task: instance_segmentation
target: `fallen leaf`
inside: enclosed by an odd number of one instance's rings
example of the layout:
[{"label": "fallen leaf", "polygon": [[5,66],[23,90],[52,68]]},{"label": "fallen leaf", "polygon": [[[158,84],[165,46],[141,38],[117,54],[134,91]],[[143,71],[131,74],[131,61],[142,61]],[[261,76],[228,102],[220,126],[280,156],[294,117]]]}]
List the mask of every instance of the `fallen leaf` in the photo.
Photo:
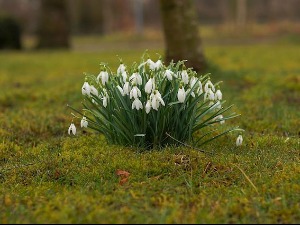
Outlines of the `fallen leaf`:
[{"label": "fallen leaf", "polygon": [[116,170],[116,175],[120,176],[121,180],[120,178],[119,184],[122,185],[126,183],[127,182],[130,175],[130,173],[126,171],[122,170]]}]

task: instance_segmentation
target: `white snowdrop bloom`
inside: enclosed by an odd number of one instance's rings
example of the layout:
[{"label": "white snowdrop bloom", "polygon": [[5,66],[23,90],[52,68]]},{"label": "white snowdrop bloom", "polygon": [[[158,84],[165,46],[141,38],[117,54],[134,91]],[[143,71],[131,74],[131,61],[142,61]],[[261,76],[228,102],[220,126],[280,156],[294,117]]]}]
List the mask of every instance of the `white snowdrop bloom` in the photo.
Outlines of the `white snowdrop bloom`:
[{"label": "white snowdrop bloom", "polygon": [[81,127],[83,127],[87,128],[88,124],[88,122],[86,118],[87,117],[83,117],[81,121]]},{"label": "white snowdrop bloom", "polygon": [[132,109],[136,109],[135,108],[138,110],[143,108],[142,102],[137,98],[133,101],[132,105]]},{"label": "white snowdrop bloom", "polygon": [[106,109],[108,102],[108,96],[106,95],[107,96],[103,96],[103,105]]},{"label": "white snowdrop bloom", "polygon": [[183,82],[185,83],[183,84],[188,84],[189,82],[189,78],[188,74],[186,70],[183,70],[181,73],[181,77]]},{"label": "white snowdrop bloom", "polygon": [[76,128],[74,124],[72,122],[68,130],[68,133],[70,136],[71,132],[74,136],[76,133]]},{"label": "white snowdrop bloom", "polygon": [[223,115],[218,115],[220,116],[216,116],[215,119],[215,120],[219,120],[220,124],[224,124],[225,122],[226,121],[222,119],[224,118]]},{"label": "white snowdrop bloom", "polygon": [[184,102],[186,97],[186,93],[184,89],[184,87],[180,87],[182,88],[179,88],[177,96],[178,97],[178,101],[182,103]]},{"label": "white snowdrop bloom", "polygon": [[197,81],[197,77],[196,79],[193,75],[190,79],[190,88],[191,88],[195,87],[193,86],[196,85]]},{"label": "white snowdrop bloom", "polygon": [[190,87],[188,90],[187,88],[186,95],[191,92],[191,95],[193,97],[195,97],[195,93],[190,91],[192,90],[191,89]]},{"label": "white snowdrop bloom", "polygon": [[205,85],[204,87],[204,91],[207,92],[208,92],[208,89],[210,89],[214,92],[215,91],[215,87],[214,86],[210,80],[208,80]]},{"label": "white snowdrop bloom", "polygon": [[147,114],[150,112],[151,108],[151,102],[149,99],[146,104],[145,109]]},{"label": "white snowdrop bloom", "polygon": [[128,78],[127,73],[125,70],[123,73],[122,71],[122,76],[124,84],[127,80],[127,76]]},{"label": "white snowdrop bloom", "polygon": [[87,83],[89,82],[84,82],[83,86],[82,87],[82,94],[85,95],[90,96],[91,89],[89,84]]},{"label": "white snowdrop bloom", "polygon": [[118,85],[117,87],[123,97],[125,95],[123,89]]},{"label": "white snowdrop bloom", "polygon": [[123,71],[124,73],[126,68],[125,65],[122,63],[121,62],[117,70],[117,74],[119,75],[123,73]]},{"label": "white snowdrop bloom", "polygon": [[166,76],[168,80],[171,81],[173,78],[174,74],[171,70],[167,69],[164,74],[165,78]]},{"label": "white snowdrop bloom", "polygon": [[161,103],[164,107],[165,105],[165,104],[161,96],[161,95],[158,90],[156,90],[151,94],[150,98],[151,102],[151,107],[156,110],[158,110],[158,109]]},{"label": "white snowdrop bloom", "polygon": [[109,75],[107,71],[101,71],[98,76],[97,79],[98,82],[100,82],[100,78],[102,83],[104,86],[107,81],[108,83]]},{"label": "white snowdrop bloom", "polygon": [[133,73],[131,77],[129,79],[131,82],[131,84],[135,84],[140,85],[142,84],[142,79],[141,75],[137,72]]},{"label": "white snowdrop bloom", "polygon": [[239,135],[236,140],[236,146],[241,146],[243,141],[243,139],[242,135]]},{"label": "white snowdrop bloom", "polygon": [[156,68],[156,63],[154,62],[149,58],[148,59],[146,62],[151,70],[155,70]]},{"label": "white snowdrop bloom", "polygon": [[137,86],[135,86],[131,89],[130,94],[130,100],[133,96],[135,100],[137,98],[140,97],[141,97],[141,92]]},{"label": "white snowdrop bloom", "polygon": [[222,92],[219,90],[217,90],[215,94],[215,100],[222,100]]},{"label": "white snowdrop bloom", "polygon": [[158,59],[156,63],[155,61],[155,69],[158,69],[162,67],[163,65],[162,61],[159,59],[159,61]]},{"label": "white snowdrop bloom", "polygon": [[123,94],[125,95],[129,95],[130,93],[131,88],[130,87],[129,82],[125,82],[124,86],[123,87]]},{"label": "white snowdrop bloom", "polygon": [[155,83],[154,78],[150,78],[146,84],[145,87],[145,92],[149,94],[155,89]]},{"label": "white snowdrop bloom", "polygon": [[92,84],[90,87],[90,93],[94,95],[98,96],[98,91]]},{"label": "white snowdrop bloom", "polygon": [[196,93],[199,95],[201,95],[203,92],[202,84],[200,80],[199,79],[197,86],[198,84],[198,87]]},{"label": "white snowdrop bloom", "polygon": [[209,88],[207,92],[205,92],[204,99],[205,102],[207,99],[211,101],[214,101],[215,97],[215,96],[212,90]]}]

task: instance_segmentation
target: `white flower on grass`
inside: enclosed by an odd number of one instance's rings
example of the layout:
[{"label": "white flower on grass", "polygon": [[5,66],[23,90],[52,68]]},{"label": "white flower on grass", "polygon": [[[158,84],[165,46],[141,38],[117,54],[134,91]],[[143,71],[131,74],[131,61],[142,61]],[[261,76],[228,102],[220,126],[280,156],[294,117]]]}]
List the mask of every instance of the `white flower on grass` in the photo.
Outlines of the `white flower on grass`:
[{"label": "white flower on grass", "polygon": [[215,96],[212,90],[209,88],[207,92],[205,92],[204,99],[205,102],[207,99],[211,101],[214,101],[215,97]]},{"label": "white flower on grass", "polygon": [[136,72],[132,74],[132,77],[131,75],[129,79],[131,82],[131,84],[135,84],[140,85],[142,84],[142,79],[141,75],[137,72]]},{"label": "white flower on grass", "polygon": [[185,83],[183,84],[188,84],[189,82],[189,78],[188,74],[186,70],[183,70],[181,73],[181,77],[183,82]]},{"label": "white flower on grass", "polygon": [[127,73],[125,70],[123,73],[122,71],[122,76],[124,84],[127,80],[127,76],[128,78]]},{"label": "white flower on grass", "polygon": [[186,97],[186,93],[184,89],[184,87],[180,87],[182,88],[179,88],[177,96],[178,97],[178,101],[182,103],[184,102]]},{"label": "white flower on grass", "polygon": [[87,117],[83,117],[81,121],[81,127],[83,127],[87,128],[88,124],[88,122],[86,118]]},{"label": "white flower on grass", "polygon": [[68,133],[70,136],[71,132],[74,136],[76,133],[76,128],[74,124],[72,122],[68,130]]},{"label": "white flower on grass", "polygon": [[123,87],[123,94],[125,95],[129,95],[131,90],[130,86],[128,81],[126,82],[125,83]]},{"label": "white flower on grass", "polygon": [[243,141],[243,139],[242,135],[239,135],[236,140],[236,146],[241,146]]},{"label": "white flower on grass", "polygon": [[210,89],[214,92],[215,91],[215,87],[214,86],[210,80],[208,80],[205,85],[204,87],[204,91],[207,92],[208,92],[209,88]]},{"label": "white flower on grass", "polygon": [[149,99],[146,104],[145,109],[147,114],[150,112],[151,108],[151,102]]},{"label": "white flower on grass", "polygon": [[117,70],[117,74],[119,75],[123,73],[123,71],[124,73],[126,68],[125,65],[122,63],[121,62]]},{"label": "white flower on grass", "polygon": [[163,67],[163,64],[161,60],[160,59],[156,61],[158,62],[155,63],[155,69],[159,69],[159,68]]},{"label": "white flower on grass", "polygon": [[200,80],[198,82],[198,88],[196,92],[198,95],[201,95],[203,92],[202,84]]},{"label": "white flower on grass", "polygon": [[108,72],[106,71],[101,71],[98,76],[97,79],[97,80],[99,83],[101,78],[101,80],[103,85],[105,85],[106,82],[108,82],[109,76]]},{"label": "white flower on grass", "polygon": [[219,90],[217,90],[215,94],[215,100],[222,100],[222,92]]},{"label": "white flower on grass", "polygon": [[123,89],[118,85],[117,87],[123,97],[125,95]]},{"label": "white flower on grass", "polygon": [[190,79],[190,88],[191,88],[195,87],[193,86],[196,85],[197,81],[197,77],[196,79],[193,75]]},{"label": "white flower on grass", "polygon": [[90,87],[90,93],[94,95],[98,96],[98,91],[92,84]]},{"label": "white flower on grass", "polygon": [[89,82],[84,82],[83,86],[82,87],[82,94],[85,95],[90,96],[91,89],[89,84],[87,83]]},{"label": "white flower on grass", "polygon": [[135,108],[138,110],[143,108],[142,102],[137,98],[133,101],[132,105],[132,109],[136,109]]},{"label": "white flower on grass", "polygon": [[135,100],[137,98],[140,97],[141,97],[141,92],[137,86],[135,86],[131,89],[130,94],[130,100],[133,96]]},{"label": "white flower on grass", "polygon": [[150,96],[151,103],[151,107],[156,110],[158,110],[158,109],[161,103],[164,107],[165,105],[165,104],[163,100],[159,91],[158,90],[154,90],[154,91]]},{"label": "white flower on grass", "polygon": [[149,57],[146,62],[151,70],[155,70],[156,66],[156,64],[157,63],[153,62]]},{"label": "white flower on grass", "polygon": [[146,84],[145,87],[145,92],[149,94],[155,89],[155,82],[154,78],[150,78]]},{"label": "white flower on grass", "polygon": [[106,109],[108,102],[108,95],[104,96],[103,97],[103,105]]},{"label": "white flower on grass", "polygon": [[167,69],[164,74],[165,78],[166,76],[168,80],[171,81],[173,78],[174,74],[171,70]]},{"label": "white flower on grass", "polygon": [[222,119],[224,118],[223,115],[219,115],[215,117],[215,120],[219,120],[220,124],[224,124],[225,122],[226,121]]}]

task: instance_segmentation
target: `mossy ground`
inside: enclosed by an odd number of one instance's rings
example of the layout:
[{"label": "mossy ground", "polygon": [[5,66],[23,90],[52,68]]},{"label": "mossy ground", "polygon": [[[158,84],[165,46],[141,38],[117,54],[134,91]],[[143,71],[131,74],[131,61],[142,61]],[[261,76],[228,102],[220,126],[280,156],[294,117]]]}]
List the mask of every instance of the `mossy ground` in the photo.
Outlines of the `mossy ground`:
[{"label": "mossy ground", "polygon": [[[231,134],[201,148],[214,154],[209,155],[187,147],[168,147],[164,149],[142,152],[138,149],[107,145],[105,140],[99,135],[79,130],[75,137],[67,136],[67,130],[72,118],[66,105],[70,104],[76,108],[81,108],[81,88],[84,78],[83,72],[98,74],[100,61],[108,62],[111,67],[116,69],[118,65],[117,53],[128,64],[139,60],[145,48],[115,51],[77,51],[1,52],[0,60],[0,223],[300,223],[300,145],[299,141],[300,123],[300,53],[300,46],[296,43],[282,43],[277,45],[272,44],[206,46],[205,52],[210,65],[209,71],[213,81],[223,80],[221,86],[224,98],[229,102],[235,104],[235,110],[243,115],[230,123],[245,129],[243,147],[235,147],[236,134]],[[115,174],[117,170],[125,170],[131,174],[123,185],[119,184],[121,178]],[[148,51],[155,58],[155,52],[163,54],[161,49]]]}]

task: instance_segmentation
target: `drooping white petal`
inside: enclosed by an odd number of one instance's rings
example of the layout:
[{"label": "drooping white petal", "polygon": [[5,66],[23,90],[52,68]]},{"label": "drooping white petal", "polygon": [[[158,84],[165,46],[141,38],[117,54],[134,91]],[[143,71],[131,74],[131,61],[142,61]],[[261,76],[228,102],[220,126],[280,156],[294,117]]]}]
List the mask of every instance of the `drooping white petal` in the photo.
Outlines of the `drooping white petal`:
[{"label": "drooping white petal", "polygon": [[154,78],[150,78],[146,84],[145,87],[145,92],[149,94],[153,91],[155,87],[154,82]]},{"label": "drooping white petal", "polygon": [[106,109],[108,102],[108,98],[109,97],[105,96],[103,98],[103,105]]},{"label": "drooping white petal", "polygon": [[132,109],[137,109],[138,110],[143,108],[142,102],[137,98],[133,101],[132,105]]},{"label": "drooping white petal", "polygon": [[147,114],[150,112],[151,108],[151,102],[149,99],[146,104],[145,109]]},{"label": "drooping white petal", "polygon": [[82,87],[82,94],[85,95],[90,96],[91,89],[89,84],[87,83],[89,82],[84,82],[83,86]]},{"label": "drooping white petal", "polygon": [[142,79],[141,75],[137,72],[136,72],[131,75],[129,79],[132,85],[136,84],[137,85],[141,85],[142,83]]},{"label": "drooping white petal", "polygon": [[208,89],[210,89],[214,92],[215,91],[215,87],[214,86],[210,80],[208,80],[205,85],[204,87],[204,91],[207,92],[208,92]]},{"label": "drooping white petal", "polygon": [[124,84],[127,80],[127,76],[128,78],[127,73],[125,70],[123,73],[122,71],[122,76]]},{"label": "drooping white petal", "polygon": [[162,67],[163,65],[162,61],[159,59],[155,64],[155,69],[158,69]]},{"label": "drooping white petal", "polygon": [[243,139],[242,135],[239,135],[236,140],[236,146],[241,146],[243,141]]},{"label": "drooping white petal", "polygon": [[97,80],[99,83],[101,79],[101,81],[104,86],[107,81],[108,83],[108,80],[109,76],[107,71],[101,71],[98,76],[97,79]]},{"label": "drooping white petal", "polygon": [[186,93],[184,89],[184,87],[180,88],[179,88],[177,96],[178,97],[178,101],[182,103],[184,102],[186,97]]},{"label": "drooping white petal", "polygon": [[148,58],[147,63],[149,67],[151,70],[155,70],[156,66],[156,62],[155,64],[150,58]]},{"label": "drooping white petal", "polygon": [[129,95],[130,93],[131,88],[130,87],[129,82],[125,82],[124,86],[123,87],[123,91],[124,95]]},{"label": "drooping white petal", "polygon": [[130,100],[133,96],[136,100],[136,98],[141,97],[141,92],[137,86],[134,86],[130,92]]},{"label": "drooping white petal", "polygon": [[94,95],[98,96],[98,91],[92,84],[90,87],[90,93]]},{"label": "drooping white petal", "polygon": [[196,79],[193,75],[190,79],[190,88],[193,88],[197,81],[197,77]]},{"label": "drooping white petal", "polygon": [[219,90],[217,90],[215,94],[215,100],[222,100],[222,92]]},{"label": "drooping white petal", "polygon": [[122,63],[121,63],[118,68],[117,70],[117,74],[119,75],[123,73],[123,71],[124,73],[126,68],[125,65]]},{"label": "drooping white petal", "polygon": [[185,83],[183,84],[188,84],[189,82],[189,78],[188,74],[186,70],[183,70],[181,73],[181,77],[183,82]]},{"label": "drooping white petal", "polygon": [[171,81],[173,78],[174,74],[171,70],[167,69],[164,74],[165,78],[166,76],[168,80]]},{"label": "drooping white petal", "polygon": [[81,121],[81,127],[83,127],[87,128],[88,124],[88,122],[86,118],[87,117],[83,117]]},{"label": "drooping white petal", "polygon": [[76,133],[76,128],[74,124],[72,122],[68,130],[68,133],[70,136],[71,132],[74,136]]}]

